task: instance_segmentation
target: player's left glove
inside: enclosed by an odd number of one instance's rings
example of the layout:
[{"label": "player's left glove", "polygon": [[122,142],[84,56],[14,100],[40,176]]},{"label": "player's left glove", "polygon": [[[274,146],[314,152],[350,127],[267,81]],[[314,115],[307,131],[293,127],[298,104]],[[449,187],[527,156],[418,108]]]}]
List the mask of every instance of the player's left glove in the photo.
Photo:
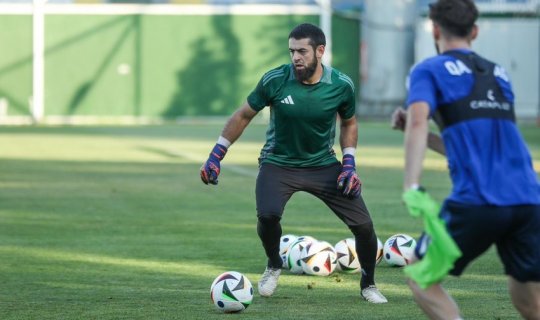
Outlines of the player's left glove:
[{"label": "player's left glove", "polygon": [[200,170],[200,176],[203,183],[217,185],[218,183],[218,177],[220,173],[220,162],[224,157],[227,152],[227,147],[220,144],[216,144],[210,154],[208,159],[202,166]]},{"label": "player's left glove", "polygon": [[350,198],[359,198],[361,191],[361,181],[358,176],[355,170],[355,160],[353,155],[349,154],[345,154],[343,157],[342,166],[342,171],[337,180],[337,188],[342,191],[343,196]]}]

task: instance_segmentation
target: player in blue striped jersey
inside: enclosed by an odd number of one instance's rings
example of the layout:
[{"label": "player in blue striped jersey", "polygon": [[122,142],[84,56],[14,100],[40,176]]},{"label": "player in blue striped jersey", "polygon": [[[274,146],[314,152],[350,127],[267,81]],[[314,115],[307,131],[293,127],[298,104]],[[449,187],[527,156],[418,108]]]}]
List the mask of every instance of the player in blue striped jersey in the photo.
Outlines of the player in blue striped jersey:
[{"label": "player in blue striped jersey", "polygon": [[[405,167],[404,190],[410,194],[411,189],[425,192],[419,187],[425,150],[429,147],[446,155],[453,187],[440,212],[440,216],[446,223],[447,230],[463,254],[453,264],[450,274],[459,276],[469,263],[485,252],[494,243],[509,279],[508,284],[513,304],[525,319],[540,319],[540,185],[528,150],[515,122],[514,97],[508,76],[502,67],[485,59],[471,50],[471,43],[479,32],[475,22],[479,14],[473,0],[439,0],[430,6],[430,18],[433,23],[433,35],[439,55],[425,60],[413,68],[408,81],[409,91],[406,111],[398,109],[393,116],[393,127],[405,130]],[[439,283],[422,290],[415,282],[410,281],[416,302],[431,319],[460,319],[460,313],[456,304]],[[441,136],[429,132],[428,123],[429,116],[435,121],[441,131]],[[434,240],[424,236],[419,242],[419,246]],[[421,203],[406,203],[408,207],[422,207]],[[416,251],[421,258],[423,252]]]}]

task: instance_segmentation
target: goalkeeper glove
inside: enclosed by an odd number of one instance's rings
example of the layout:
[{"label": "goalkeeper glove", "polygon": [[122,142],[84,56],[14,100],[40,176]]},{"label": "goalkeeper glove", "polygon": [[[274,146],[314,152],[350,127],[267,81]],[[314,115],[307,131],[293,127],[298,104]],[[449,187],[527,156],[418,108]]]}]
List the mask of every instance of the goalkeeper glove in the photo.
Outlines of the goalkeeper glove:
[{"label": "goalkeeper glove", "polygon": [[359,198],[361,191],[361,182],[355,170],[355,163],[354,156],[350,154],[345,154],[343,157],[341,174],[338,176],[337,185],[337,189],[342,191],[343,196],[350,198]]},{"label": "goalkeeper glove", "polygon": [[203,183],[217,185],[218,183],[218,178],[220,171],[220,162],[224,157],[227,152],[227,147],[220,144],[216,144],[210,154],[208,159],[202,166],[200,170],[200,176]]}]

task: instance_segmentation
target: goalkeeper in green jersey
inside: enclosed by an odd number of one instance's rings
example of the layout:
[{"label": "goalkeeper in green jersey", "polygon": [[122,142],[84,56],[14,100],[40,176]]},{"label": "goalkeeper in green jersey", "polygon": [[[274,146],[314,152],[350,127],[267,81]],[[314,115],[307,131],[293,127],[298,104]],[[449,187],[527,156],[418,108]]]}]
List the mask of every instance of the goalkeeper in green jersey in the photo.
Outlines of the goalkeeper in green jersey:
[{"label": "goalkeeper in green jersey", "polygon": [[[243,105],[230,117],[208,159],[201,168],[200,175],[204,184],[217,184],[220,171],[220,163],[230,146],[239,138],[246,127],[259,111],[266,107],[270,107],[270,121],[266,136],[266,142],[262,148],[259,160],[260,169],[256,183],[257,231],[268,259],[264,273],[258,283],[258,294],[268,297],[274,294],[283,263],[279,253],[280,238],[282,234],[280,222],[287,202],[295,192],[302,191],[309,193],[320,199],[344,222],[354,235],[358,256],[362,269],[360,284],[360,297],[372,303],[386,303],[387,299],[381,294],[375,285],[374,275],[376,262],[377,240],[371,217],[361,196],[361,182],[355,170],[355,150],[357,143],[357,121],[355,115],[355,95],[354,84],[348,76],[321,63],[326,43],[324,32],[316,26],[308,23],[297,26],[290,32],[288,46],[291,62],[273,69],[264,74]],[[337,122],[340,127],[339,141],[343,155],[342,162],[337,160],[333,147]]]}]

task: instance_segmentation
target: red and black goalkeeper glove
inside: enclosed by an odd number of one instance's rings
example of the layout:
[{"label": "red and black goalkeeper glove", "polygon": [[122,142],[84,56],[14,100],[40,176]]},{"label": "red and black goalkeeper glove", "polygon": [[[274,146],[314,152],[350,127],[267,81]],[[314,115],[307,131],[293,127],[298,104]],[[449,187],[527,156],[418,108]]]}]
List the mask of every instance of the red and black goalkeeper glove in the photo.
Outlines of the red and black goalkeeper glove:
[{"label": "red and black goalkeeper glove", "polygon": [[216,144],[210,154],[208,159],[202,166],[200,170],[200,176],[203,183],[217,185],[218,183],[218,178],[220,171],[220,162],[224,157],[227,152],[227,147],[220,144]]},{"label": "red and black goalkeeper glove", "polygon": [[342,166],[342,173],[338,176],[337,185],[338,190],[341,190],[344,197],[351,198],[359,198],[361,191],[361,182],[355,170],[355,160],[353,155],[349,154],[345,154],[343,157]]}]

